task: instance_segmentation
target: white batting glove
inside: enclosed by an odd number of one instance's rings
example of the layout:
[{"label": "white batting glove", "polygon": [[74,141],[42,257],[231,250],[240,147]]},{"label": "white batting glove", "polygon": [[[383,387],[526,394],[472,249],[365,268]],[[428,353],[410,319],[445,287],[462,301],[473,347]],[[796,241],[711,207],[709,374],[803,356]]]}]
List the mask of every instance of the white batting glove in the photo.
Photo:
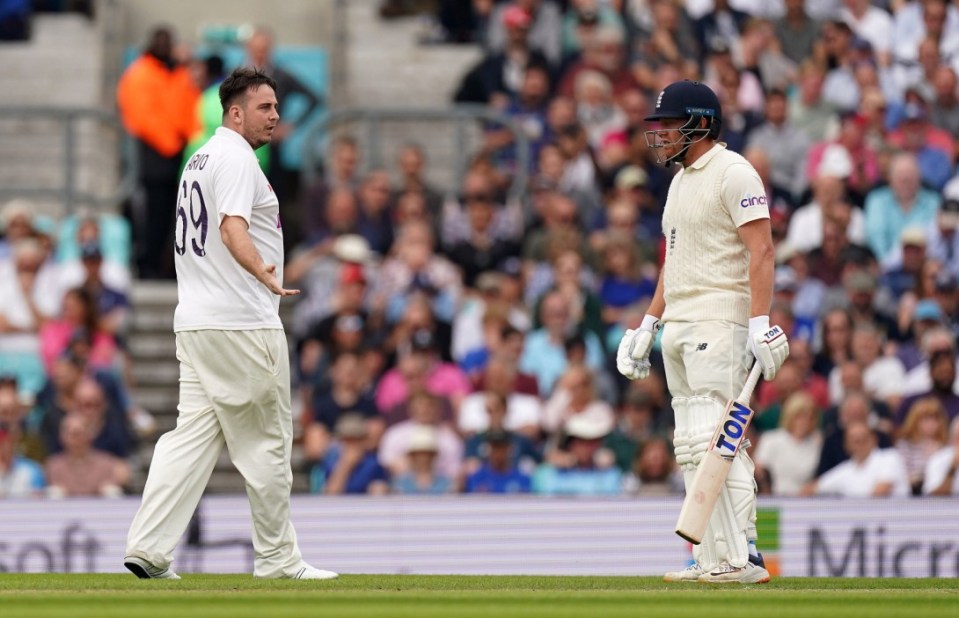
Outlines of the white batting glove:
[{"label": "white batting glove", "polygon": [[749,319],[749,334],[746,351],[748,356],[753,356],[762,367],[764,379],[768,381],[773,379],[790,353],[786,334],[779,325],[769,326],[769,316],[757,316]]},{"label": "white batting glove", "polygon": [[650,366],[649,357],[653,342],[661,326],[659,319],[654,316],[646,314],[639,329],[630,329],[626,331],[619,345],[617,353],[617,369],[624,376],[631,380],[644,379],[649,375]]}]

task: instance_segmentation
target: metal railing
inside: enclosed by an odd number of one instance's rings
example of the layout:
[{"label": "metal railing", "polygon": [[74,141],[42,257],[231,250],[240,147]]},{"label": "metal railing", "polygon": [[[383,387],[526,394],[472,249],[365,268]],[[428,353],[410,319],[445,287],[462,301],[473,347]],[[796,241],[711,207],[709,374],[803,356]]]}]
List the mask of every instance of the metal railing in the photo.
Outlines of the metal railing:
[{"label": "metal railing", "polygon": [[[527,186],[530,157],[530,146],[528,138],[516,121],[482,105],[458,105],[445,108],[351,108],[333,111],[309,129],[304,141],[303,177],[309,183],[314,181],[318,170],[318,162],[324,157],[328,137],[338,129],[346,125],[359,124],[363,127],[358,131],[364,142],[364,161],[367,169],[381,167],[384,149],[384,126],[388,123],[410,124],[417,122],[436,124],[452,122],[453,126],[452,165],[452,177],[444,188],[456,191],[461,184],[463,176],[474,153],[470,131],[480,122],[494,123],[510,130],[515,138],[516,158],[515,171],[508,194],[510,199],[521,199]],[[435,136],[430,136],[426,139],[417,139],[428,153],[429,149],[426,143]],[[398,141],[410,141],[405,138]]]},{"label": "metal railing", "polygon": [[[67,214],[73,214],[81,204],[96,209],[113,208],[129,197],[136,188],[136,158],[133,146],[116,115],[100,109],[54,107],[0,106],[0,143],[5,161],[0,172],[0,200],[22,197],[53,201]],[[58,158],[50,159],[51,152],[55,152]]]}]

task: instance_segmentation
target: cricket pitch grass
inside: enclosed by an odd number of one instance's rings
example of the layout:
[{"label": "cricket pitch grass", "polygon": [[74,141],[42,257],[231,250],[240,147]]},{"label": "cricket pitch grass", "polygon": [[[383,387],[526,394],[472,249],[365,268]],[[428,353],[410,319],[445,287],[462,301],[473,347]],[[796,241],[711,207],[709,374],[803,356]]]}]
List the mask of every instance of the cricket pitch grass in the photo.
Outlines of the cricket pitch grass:
[{"label": "cricket pitch grass", "polygon": [[345,575],[334,581],[261,581],[246,575],[184,575],[181,581],[139,580],[128,574],[0,574],[0,616],[7,618],[52,617],[188,618],[192,617],[257,618],[325,616],[344,618],[375,616],[421,618],[521,617],[525,618],[737,616],[748,617],[893,617],[927,618],[959,616],[959,579],[884,579],[778,578],[763,586],[713,586],[701,584],[665,584],[658,578],[630,577],[435,576],[373,575]]}]

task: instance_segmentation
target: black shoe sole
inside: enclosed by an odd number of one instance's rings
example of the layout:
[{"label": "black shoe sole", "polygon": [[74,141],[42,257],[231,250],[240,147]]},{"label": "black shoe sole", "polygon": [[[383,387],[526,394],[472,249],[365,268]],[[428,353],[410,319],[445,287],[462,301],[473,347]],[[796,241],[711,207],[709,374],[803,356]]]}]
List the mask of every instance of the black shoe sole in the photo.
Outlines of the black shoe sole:
[{"label": "black shoe sole", "polygon": [[151,577],[146,571],[145,569],[138,564],[133,562],[124,562],[124,566],[130,571],[137,577],[141,579],[150,579]]}]

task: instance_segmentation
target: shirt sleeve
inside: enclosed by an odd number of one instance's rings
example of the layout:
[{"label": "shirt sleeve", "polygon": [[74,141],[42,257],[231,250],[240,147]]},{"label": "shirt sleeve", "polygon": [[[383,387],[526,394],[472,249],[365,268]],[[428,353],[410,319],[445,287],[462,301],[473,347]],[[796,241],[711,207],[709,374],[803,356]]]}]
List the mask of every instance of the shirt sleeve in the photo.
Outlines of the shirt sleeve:
[{"label": "shirt sleeve", "polygon": [[255,180],[259,171],[256,159],[252,154],[237,152],[221,160],[214,170],[212,175],[214,187],[213,192],[216,198],[218,225],[222,223],[225,216],[238,216],[250,223],[255,193]]},{"label": "shirt sleeve", "polygon": [[726,171],[721,186],[721,201],[737,228],[754,220],[769,218],[768,198],[763,184],[757,172],[747,162],[731,164]]}]

